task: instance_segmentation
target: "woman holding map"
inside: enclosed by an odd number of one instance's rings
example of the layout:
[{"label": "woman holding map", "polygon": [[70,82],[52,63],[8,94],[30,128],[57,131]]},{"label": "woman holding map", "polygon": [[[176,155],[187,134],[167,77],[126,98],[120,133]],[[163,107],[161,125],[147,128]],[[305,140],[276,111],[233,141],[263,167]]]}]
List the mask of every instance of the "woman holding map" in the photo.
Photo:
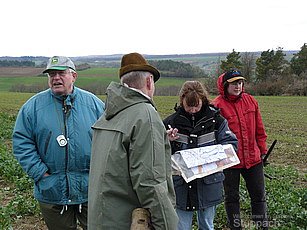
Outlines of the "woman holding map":
[{"label": "woman holding map", "polygon": [[[211,105],[208,98],[208,94],[203,85],[198,81],[186,81],[179,92],[180,106],[175,108],[175,112],[164,120],[165,125],[171,142],[172,153],[186,149],[198,148],[206,146],[221,144],[232,144],[235,150],[237,146],[237,140],[235,136],[230,130],[228,126],[227,120],[222,117],[217,109]],[[176,193],[176,211],[179,217],[178,230],[186,230],[191,229],[193,216],[194,212],[197,212],[198,229],[214,229],[213,223],[215,214],[216,206],[223,201],[223,184],[224,176],[222,172],[219,172],[200,178],[195,179],[187,183],[181,175],[173,175],[173,180]]]}]

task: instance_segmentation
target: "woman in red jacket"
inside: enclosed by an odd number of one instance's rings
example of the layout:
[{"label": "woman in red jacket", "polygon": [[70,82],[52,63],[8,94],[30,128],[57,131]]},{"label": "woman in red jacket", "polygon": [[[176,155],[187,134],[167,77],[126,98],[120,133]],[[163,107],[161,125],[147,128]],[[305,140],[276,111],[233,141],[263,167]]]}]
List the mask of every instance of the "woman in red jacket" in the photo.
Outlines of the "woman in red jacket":
[{"label": "woman in red jacket", "polygon": [[244,178],[249,195],[251,199],[252,217],[256,226],[262,229],[268,229],[267,214],[267,206],[265,196],[265,189],[263,168],[262,157],[267,153],[266,139],[267,137],[262,120],[258,104],[254,97],[244,92],[244,83],[245,79],[237,69],[221,74],[218,79],[217,84],[220,95],[212,102],[221,110],[221,114],[228,120],[229,128],[236,134],[238,141],[238,149],[237,153],[240,160],[240,164],[224,170],[225,178],[224,182],[225,198],[225,207],[227,214],[228,222],[231,229],[242,229],[240,214],[239,192],[240,174]]}]

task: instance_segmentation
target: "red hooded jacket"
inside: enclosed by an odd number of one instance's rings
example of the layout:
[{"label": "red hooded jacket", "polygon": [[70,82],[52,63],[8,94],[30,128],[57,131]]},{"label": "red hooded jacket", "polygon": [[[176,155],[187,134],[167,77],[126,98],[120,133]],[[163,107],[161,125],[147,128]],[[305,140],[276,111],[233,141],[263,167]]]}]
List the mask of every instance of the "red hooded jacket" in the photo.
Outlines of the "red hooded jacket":
[{"label": "red hooded jacket", "polygon": [[220,95],[213,100],[214,105],[220,109],[222,114],[228,121],[229,128],[234,132],[238,140],[238,151],[237,153],[241,164],[232,167],[235,168],[249,168],[261,162],[261,155],[266,154],[267,150],[266,141],[267,135],[265,131],[260,112],[259,108],[258,103],[254,97],[248,94],[243,91],[240,96],[234,97],[235,96],[228,97],[230,96],[225,95],[223,83],[223,79],[224,73],[218,77],[217,85]]}]

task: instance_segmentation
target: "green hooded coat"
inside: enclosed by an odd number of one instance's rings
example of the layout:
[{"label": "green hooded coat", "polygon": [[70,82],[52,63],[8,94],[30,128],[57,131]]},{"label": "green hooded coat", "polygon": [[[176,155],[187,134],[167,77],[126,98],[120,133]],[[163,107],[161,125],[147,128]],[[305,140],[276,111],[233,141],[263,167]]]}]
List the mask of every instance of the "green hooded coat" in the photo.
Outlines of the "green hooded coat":
[{"label": "green hooded coat", "polygon": [[90,169],[88,222],[89,230],[98,229],[115,229],[126,230],[130,229],[131,221],[131,216],[133,209],[140,207],[148,209],[151,214],[152,225],[155,229],[172,230],[176,229],[178,218],[175,211],[175,195],[171,173],[171,151],[165,128],[158,113],[155,108],[152,101],[137,91],[117,83],[112,82],[107,89],[107,94],[106,109],[104,114],[93,126],[94,132],[93,136],[91,165]]}]

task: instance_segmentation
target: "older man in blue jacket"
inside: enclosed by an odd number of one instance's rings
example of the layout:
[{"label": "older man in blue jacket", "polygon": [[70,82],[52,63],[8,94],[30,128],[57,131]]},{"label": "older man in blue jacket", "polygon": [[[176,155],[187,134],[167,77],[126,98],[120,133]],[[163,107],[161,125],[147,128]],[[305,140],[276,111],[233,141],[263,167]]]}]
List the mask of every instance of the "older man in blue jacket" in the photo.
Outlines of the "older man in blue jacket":
[{"label": "older man in blue jacket", "polygon": [[42,213],[46,223],[49,229],[77,229],[77,218],[84,229],[87,229],[87,216],[88,186],[92,133],[91,127],[104,111],[104,103],[97,97],[91,93],[74,86],[77,76],[75,65],[69,58],[61,56],[55,56],[50,58],[46,70],[42,73],[47,73],[49,89],[39,93],[30,98],[22,107],[19,111],[13,133],[13,146],[14,154],[20,164],[24,170],[34,181],[34,196],[39,202]]}]

